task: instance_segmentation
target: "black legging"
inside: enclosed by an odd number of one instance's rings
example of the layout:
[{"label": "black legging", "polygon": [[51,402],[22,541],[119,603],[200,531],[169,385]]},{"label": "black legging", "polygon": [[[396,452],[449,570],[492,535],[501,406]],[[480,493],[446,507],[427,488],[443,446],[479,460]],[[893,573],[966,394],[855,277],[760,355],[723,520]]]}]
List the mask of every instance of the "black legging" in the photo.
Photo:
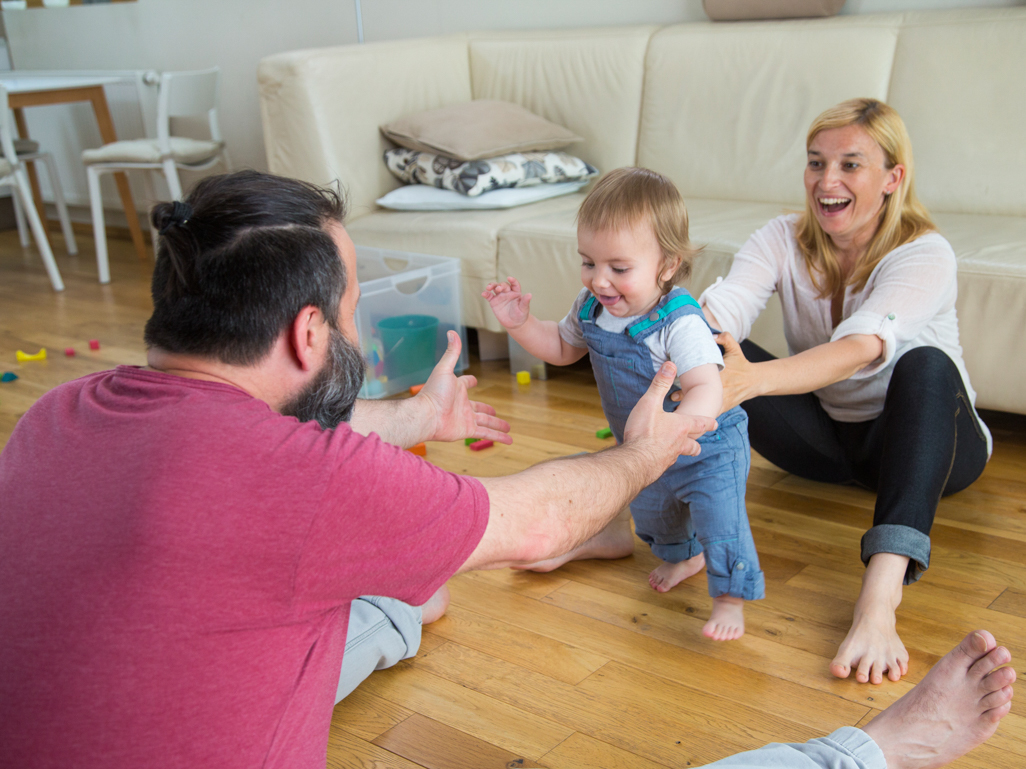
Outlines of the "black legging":
[{"label": "black legging", "polygon": [[[827,414],[815,394],[763,396],[741,404],[750,417],[749,431],[752,448],[785,471],[814,481],[860,485],[877,493],[873,527],[862,538],[862,562],[879,552],[897,553],[911,558],[904,583],[914,582],[929,565],[930,546],[929,535],[940,498],[964,489],[981,475],[988,459],[986,439],[978,423],[964,385],[955,364],[943,351],[932,347],[919,347],[905,353],[895,364],[881,414],[873,420],[853,423],[836,421]],[[749,362],[765,362],[775,357],[746,339],[740,346]]]}]

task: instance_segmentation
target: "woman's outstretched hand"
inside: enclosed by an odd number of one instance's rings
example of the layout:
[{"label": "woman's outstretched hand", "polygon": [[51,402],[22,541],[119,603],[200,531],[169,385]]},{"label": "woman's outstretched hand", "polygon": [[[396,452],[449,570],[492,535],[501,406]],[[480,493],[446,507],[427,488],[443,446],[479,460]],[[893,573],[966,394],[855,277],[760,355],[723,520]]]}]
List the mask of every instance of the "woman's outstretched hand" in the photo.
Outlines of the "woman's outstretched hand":
[{"label": "woman's outstretched hand", "polygon": [[[715,337],[716,342],[724,348],[724,368],[720,373],[723,390],[723,413],[743,402],[759,395],[758,385],[759,377],[756,370],[756,365],[747,360],[737,341],[728,332],[722,332]],[[671,400],[680,402],[682,396],[682,390],[671,394]]]}]

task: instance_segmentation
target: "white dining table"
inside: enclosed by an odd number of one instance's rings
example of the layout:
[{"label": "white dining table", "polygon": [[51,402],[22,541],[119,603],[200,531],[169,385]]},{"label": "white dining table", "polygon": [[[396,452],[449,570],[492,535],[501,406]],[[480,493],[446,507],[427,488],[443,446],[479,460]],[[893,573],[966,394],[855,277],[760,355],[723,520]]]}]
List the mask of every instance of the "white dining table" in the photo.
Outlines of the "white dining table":
[{"label": "white dining table", "polygon": [[[22,138],[29,138],[23,111],[26,107],[90,101],[96,119],[102,141],[106,144],[118,140],[104,90],[105,85],[124,81],[124,76],[75,75],[63,72],[59,73],[34,72],[30,74],[14,72],[0,74],[0,83],[8,93],[9,105],[13,110],[18,131]],[[113,174],[135,248],[141,259],[148,258],[148,249],[145,243],[126,174],[122,172]],[[38,179],[33,163],[29,163],[29,175],[34,199],[42,221],[46,222]]]}]

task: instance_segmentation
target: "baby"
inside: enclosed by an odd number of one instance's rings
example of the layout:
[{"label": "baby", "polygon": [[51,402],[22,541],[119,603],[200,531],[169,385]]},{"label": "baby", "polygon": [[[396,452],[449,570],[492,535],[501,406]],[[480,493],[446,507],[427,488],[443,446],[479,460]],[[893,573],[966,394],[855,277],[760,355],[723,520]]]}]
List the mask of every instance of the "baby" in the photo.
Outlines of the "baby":
[{"label": "baby", "polygon": [[[700,437],[701,453],[696,457],[682,457],[630,504],[637,534],[663,562],[648,577],[653,589],[664,593],[705,566],[714,609],[702,633],[717,640],[733,640],[744,634],[743,601],[764,598],[764,582],[743,502],[750,461],[746,413],[738,406],[721,415],[722,389],[719,372],[723,365],[722,356],[698,304],[685,289],[673,287],[688,277],[695,252],[689,243],[687,213],[680,193],[667,178],[644,168],[620,168],[603,177],[583,202],[577,218],[583,288],[566,317],[560,323],[540,320],[529,313],[530,294],[524,294],[516,278],[488,285],[484,293],[499,321],[522,348],[553,365],[568,365],[589,352],[605,415],[618,442],[622,442],[626,419],[666,359],[676,364],[682,396],[681,412],[718,418],[719,428]],[[667,397],[663,407],[669,412],[678,406]]]}]

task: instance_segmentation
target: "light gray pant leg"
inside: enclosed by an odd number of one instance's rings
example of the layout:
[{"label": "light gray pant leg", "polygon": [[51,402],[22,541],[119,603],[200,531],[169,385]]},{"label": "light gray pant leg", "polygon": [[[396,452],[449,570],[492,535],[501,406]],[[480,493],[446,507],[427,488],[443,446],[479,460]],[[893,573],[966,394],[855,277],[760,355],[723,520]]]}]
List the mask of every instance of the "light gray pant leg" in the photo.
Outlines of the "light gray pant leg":
[{"label": "light gray pant leg", "polygon": [[880,748],[865,732],[854,727],[842,727],[826,737],[814,739],[802,744],[786,744],[774,743],[759,749],[731,756],[705,766],[720,769],[886,769],[886,761]]},{"label": "light gray pant leg", "polygon": [[373,596],[364,596],[352,602],[339,683],[336,696],[336,704],[348,695],[374,671],[390,667],[400,661],[414,656],[420,647],[422,612],[420,607],[412,606],[392,598]]}]

